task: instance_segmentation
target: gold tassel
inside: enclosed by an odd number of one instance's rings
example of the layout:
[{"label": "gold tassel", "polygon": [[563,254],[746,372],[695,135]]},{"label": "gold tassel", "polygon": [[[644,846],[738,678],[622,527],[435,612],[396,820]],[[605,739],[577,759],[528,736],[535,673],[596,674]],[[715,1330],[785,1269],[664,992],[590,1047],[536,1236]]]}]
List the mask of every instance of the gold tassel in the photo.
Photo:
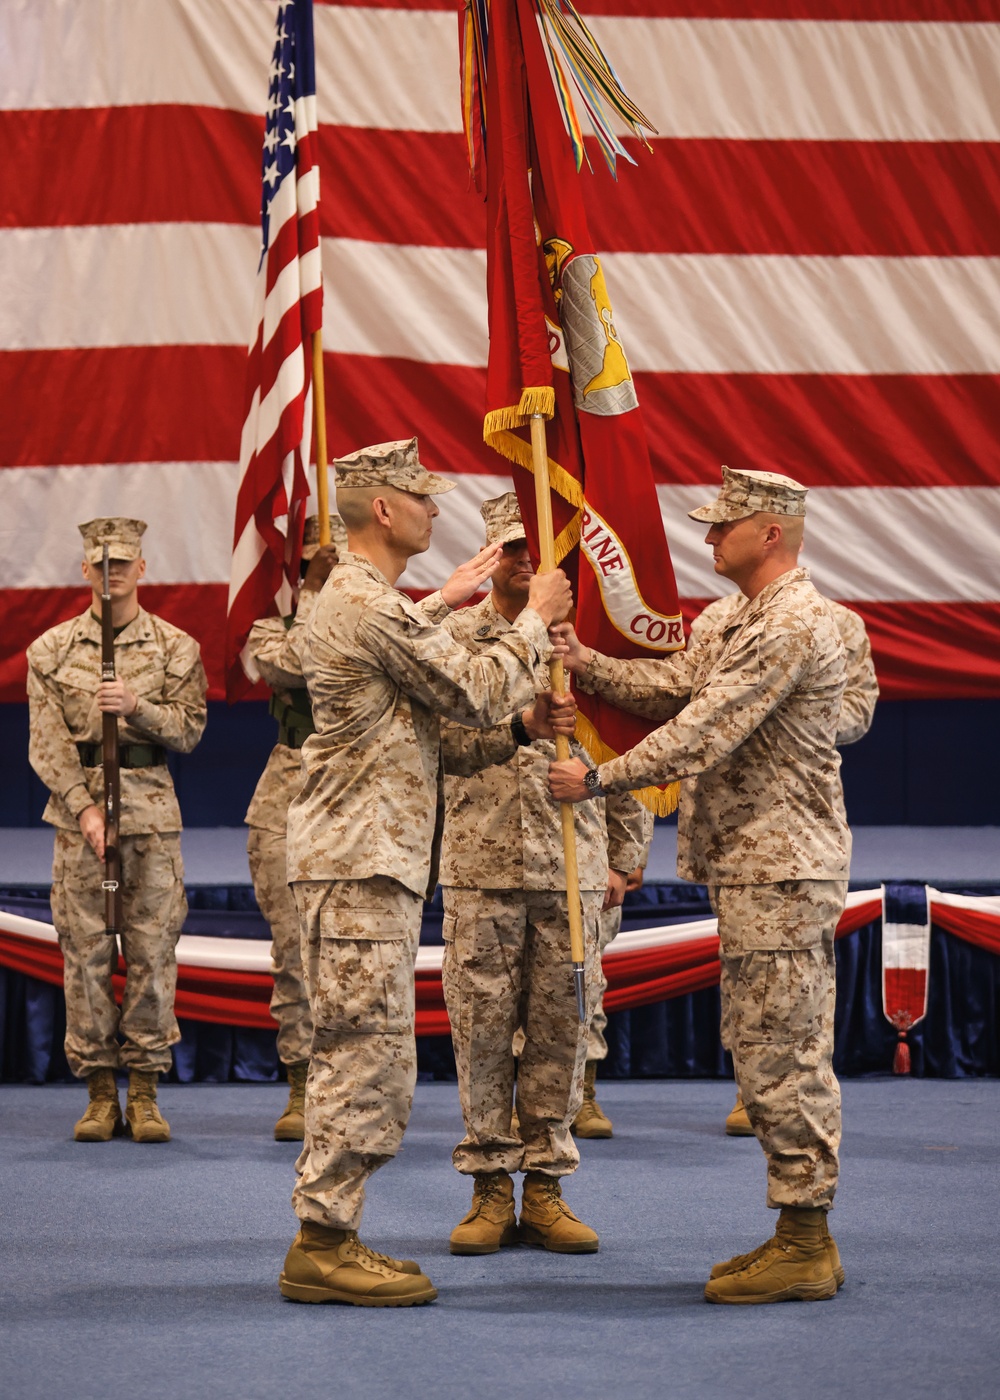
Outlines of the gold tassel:
[{"label": "gold tassel", "polygon": [[[656,816],[669,816],[677,809],[681,784],[675,781],[664,788],[649,787],[630,793]],[[588,718],[578,712],[575,736],[598,766],[620,756],[604,742]]]},{"label": "gold tassel", "polygon": [[555,392],[552,386],[523,388],[517,412],[522,416],[522,420],[537,414],[541,414],[550,420],[555,414]]}]

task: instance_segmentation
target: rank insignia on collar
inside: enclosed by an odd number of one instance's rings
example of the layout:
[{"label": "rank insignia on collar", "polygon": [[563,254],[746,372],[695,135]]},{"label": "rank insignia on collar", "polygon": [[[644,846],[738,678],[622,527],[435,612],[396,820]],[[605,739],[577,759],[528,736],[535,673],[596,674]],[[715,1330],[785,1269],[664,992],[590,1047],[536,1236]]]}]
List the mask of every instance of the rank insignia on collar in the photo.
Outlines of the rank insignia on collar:
[{"label": "rank insignia on collar", "polygon": [[478,628],[475,635],[478,637],[485,637],[489,635],[491,631],[491,628],[489,624],[484,624]]}]

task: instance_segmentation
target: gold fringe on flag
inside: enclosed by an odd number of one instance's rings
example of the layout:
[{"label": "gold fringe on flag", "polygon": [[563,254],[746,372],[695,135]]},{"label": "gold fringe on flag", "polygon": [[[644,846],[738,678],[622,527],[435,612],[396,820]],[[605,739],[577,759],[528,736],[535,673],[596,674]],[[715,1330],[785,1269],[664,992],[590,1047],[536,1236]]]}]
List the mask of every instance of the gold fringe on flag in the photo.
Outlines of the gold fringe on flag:
[{"label": "gold fringe on flag", "polygon": [[553,386],[523,387],[520,401],[517,410],[522,426],[530,417],[539,414],[550,420],[555,414],[555,392]]},{"label": "gold fringe on flag", "polygon": [[[663,788],[653,787],[633,791],[632,795],[656,816],[669,816],[677,809],[681,784],[675,781]],[[578,711],[575,736],[593,760],[598,766],[620,756],[604,742],[590,721]]]},{"label": "gold fringe on flag", "polygon": [[563,529],[554,541],[556,561],[560,563],[579,542],[581,531],[580,514],[579,510]]},{"label": "gold fringe on flag", "polygon": [[[554,389],[543,386],[523,389],[518,405],[490,411],[484,418],[483,440],[498,453],[534,475],[534,468],[531,445],[512,430],[526,425],[532,414],[539,413],[551,418],[555,410]],[[575,516],[562,530],[555,541],[556,564],[560,563],[580,540],[580,513],[585,503],[581,484],[550,456],[548,462],[551,487],[576,510]]]}]

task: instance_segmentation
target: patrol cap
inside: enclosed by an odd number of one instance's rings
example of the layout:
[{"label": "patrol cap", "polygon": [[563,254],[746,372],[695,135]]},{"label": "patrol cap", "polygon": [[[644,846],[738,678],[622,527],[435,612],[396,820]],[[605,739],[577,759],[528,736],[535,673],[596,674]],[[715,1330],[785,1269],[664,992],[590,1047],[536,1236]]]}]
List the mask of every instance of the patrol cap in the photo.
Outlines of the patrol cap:
[{"label": "patrol cap", "polygon": [[[320,547],[319,514],[314,514],[307,517],[304,527],[302,555],[302,559],[308,562],[314,557]],[[339,552],[347,550],[348,546],[346,527],[338,514],[330,513],[329,518],[330,541]]]},{"label": "patrol cap", "polygon": [[142,557],[141,538],[148,526],[143,520],[120,517],[101,517],[77,526],[83,538],[85,559],[91,564],[102,563],[103,547],[107,543],[109,550],[109,558],[131,561]]},{"label": "patrol cap", "polygon": [[401,440],[368,446],[335,461],[338,488],[390,486],[413,494],[428,495],[440,494],[452,489],[457,484],[423,468],[418,457],[417,437]]},{"label": "patrol cap", "polygon": [[749,471],[736,471],[722,465],[722,486],[715,501],[689,512],[689,517],[700,522],[715,523],[736,521],[760,512],[772,514],[802,517],[806,515],[805,499],[807,488],[789,477],[771,472]]},{"label": "patrol cap", "polygon": [[509,543],[526,538],[525,529],[521,516],[517,497],[514,492],[508,492],[498,497],[484,501],[480,508],[486,531],[486,542],[490,545]]}]

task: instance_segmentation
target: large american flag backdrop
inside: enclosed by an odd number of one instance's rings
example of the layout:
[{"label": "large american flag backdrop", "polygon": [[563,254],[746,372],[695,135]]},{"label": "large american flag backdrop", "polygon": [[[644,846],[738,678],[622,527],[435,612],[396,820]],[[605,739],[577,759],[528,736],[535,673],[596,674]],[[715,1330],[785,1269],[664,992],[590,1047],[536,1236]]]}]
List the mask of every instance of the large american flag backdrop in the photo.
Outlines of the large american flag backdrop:
[{"label": "large american flag backdrop", "polygon": [[[820,586],[866,617],[885,696],[1000,696],[1000,3],[965,0],[581,0],[581,7],[627,88],[662,133],[614,185],[599,165],[584,175],[591,221],[641,398],[678,586],[688,613],[719,591],[699,529],[684,513],[713,493],[721,463],[786,471],[811,487],[807,559]],[[76,522],[107,513],[150,520],[145,604],[199,636],[218,696],[259,228],[260,154],[276,5],[266,0],[5,0],[0,8],[0,143],[7,172],[0,218],[0,583],[4,618],[0,699],[23,700],[24,645],[82,604]],[[485,207],[469,189],[460,108],[455,0],[376,0],[315,6],[328,418],[331,453],[417,432],[427,464],[455,478],[428,554],[414,561],[403,582],[426,590],[480,544],[479,501],[509,487],[504,464],[481,443],[486,359]]]}]

